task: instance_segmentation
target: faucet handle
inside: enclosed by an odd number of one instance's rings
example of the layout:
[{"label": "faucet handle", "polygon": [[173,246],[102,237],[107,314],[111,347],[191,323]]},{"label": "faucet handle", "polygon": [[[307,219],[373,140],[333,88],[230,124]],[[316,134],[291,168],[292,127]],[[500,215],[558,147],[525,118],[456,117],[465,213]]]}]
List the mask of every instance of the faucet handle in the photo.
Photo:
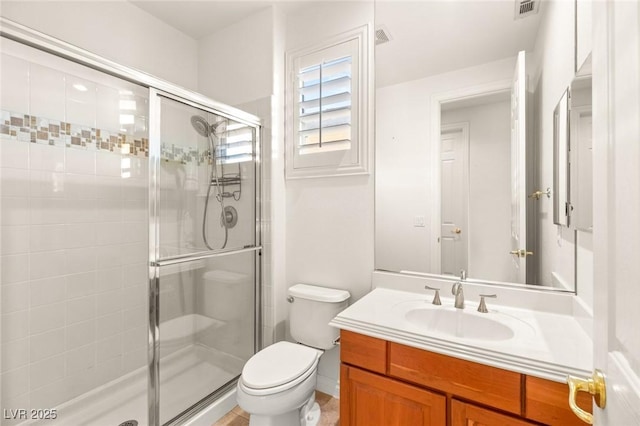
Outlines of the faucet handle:
[{"label": "faucet handle", "polygon": [[434,298],[432,302],[432,304],[437,305],[441,305],[441,299],[440,301],[439,290],[441,289],[432,287],[425,285],[425,289],[428,290],[433,290],[435,291]]},{"label": "faucet handle", "polygon": [[482,313],[488,313],[488,310],[486,306],[485,299],[486,298],[497,298],[497,294],[480,294],[480,298],[481,297],[479,306],[477,310]]}]

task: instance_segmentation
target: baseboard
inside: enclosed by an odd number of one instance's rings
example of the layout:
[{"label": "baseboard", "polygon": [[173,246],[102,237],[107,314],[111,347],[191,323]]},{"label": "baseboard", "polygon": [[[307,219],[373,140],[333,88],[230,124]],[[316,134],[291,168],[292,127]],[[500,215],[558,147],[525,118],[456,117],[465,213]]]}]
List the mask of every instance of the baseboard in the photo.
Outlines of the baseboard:
[{"label": "baseboard", "polygon": [[317,380],[316,389],[319,391],[332,396],[339,399],[340,391],[340,387],[339,380],[334,379],[326,376],[318,375]]}]

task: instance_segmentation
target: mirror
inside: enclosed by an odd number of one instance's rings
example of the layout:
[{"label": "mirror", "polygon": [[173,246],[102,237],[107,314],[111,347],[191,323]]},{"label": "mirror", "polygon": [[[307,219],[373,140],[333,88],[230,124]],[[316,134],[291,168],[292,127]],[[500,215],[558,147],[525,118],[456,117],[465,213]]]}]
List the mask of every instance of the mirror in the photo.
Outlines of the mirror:
[{"label": "mirror", "polygon": [[569,91],[565,90],[553,113],[554,135],[554,183],[553,187],[554,199],[554,224],[568,227],[571,213],[571,206],[569,202],[570,195],[569,188],[569,125],[568,121],[569,97]]},{"label": "mirror", "polygon": [[593,169],[592,146],[592,89],[591,56],[589,56],[576,75],[570,86],[570,98],[568,111],[569,119],[569,161],[570,176],[569,203],[571,207],[570,225],[579,231],[592,232],[593,228]]},{"label": "mirror", "polygon": [[553,113],[554,131],[554,224],[586,232],[592,232],[593,222],[593,172],[592,149],[592,92],[591,57],[589,56],[573,80],[570,87],[564,92]]},{"label": "mirror", "polygon": [[[577,228],[554,225],[554,163],[553,110],[560,95],[556,87],[566,87],[570,81],[559,75],[574,75],[573,26],[553,16],[560,9],[514,20],[513,3],[488,1],[470,2],[398,2],[376,1],[376,30],[390,40],[376,45],[376,119],[375,266],[378,270],[457,277],[464,268],[469,279],[485,282],[526,284],[575,291]],[[581,170],[567,165],[567,186],[570,173],[590,174],[586,160]],[[581,191],[585,203],[589,205],[588,188],[567,188],[567,192]],[[571,5],[561,4],[562,13],[573,17]],[[573,140],[565,139],[566,152],[573,154]],[[567,95],[564,119],[567,135],[569,99]],[[526,51],[527,64],[519,60],[519,51]]]}]

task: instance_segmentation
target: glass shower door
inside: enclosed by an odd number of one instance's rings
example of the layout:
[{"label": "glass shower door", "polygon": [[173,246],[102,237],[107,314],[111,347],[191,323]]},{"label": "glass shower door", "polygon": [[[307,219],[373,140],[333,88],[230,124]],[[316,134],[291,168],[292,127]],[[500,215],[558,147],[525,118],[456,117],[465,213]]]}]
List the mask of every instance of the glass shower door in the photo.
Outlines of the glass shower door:
[{"label": "glass shower door", "polygon": [[240,374],[244,364],[256,350],[256,320],[259,268],[259,247],[257,126],[233,119],[229,116],[158,93],[152,97],[152,110],[160,117],[151,135],[152,193],[152,262],[151,277],[154,310],[151,317],[153,343],[151,383],[151,399],[158,398],[159,406],[155,414],[161,424],[166,424],[188,412],[197,402],[208,398],[226,385],[231,385]]}]

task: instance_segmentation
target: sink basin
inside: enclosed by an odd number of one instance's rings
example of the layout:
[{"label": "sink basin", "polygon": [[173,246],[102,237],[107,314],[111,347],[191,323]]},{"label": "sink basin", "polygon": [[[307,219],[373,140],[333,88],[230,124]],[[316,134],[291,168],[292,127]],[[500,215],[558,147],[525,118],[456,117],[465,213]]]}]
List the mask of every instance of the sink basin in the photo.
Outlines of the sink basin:
[{"label": "sink basin", "polygon": [[450,336],[468,339],[489,340],[497,341],[502,340],[508,340],[514,337],[514,331],[508,326],[496,319],[492,318],[495,314],[484,314],[456,309],[452,310],[444,308],[436,309],[423,307],[408,310],[405,314],[405,318],[409,323],[426,331],[445,334]]}]

